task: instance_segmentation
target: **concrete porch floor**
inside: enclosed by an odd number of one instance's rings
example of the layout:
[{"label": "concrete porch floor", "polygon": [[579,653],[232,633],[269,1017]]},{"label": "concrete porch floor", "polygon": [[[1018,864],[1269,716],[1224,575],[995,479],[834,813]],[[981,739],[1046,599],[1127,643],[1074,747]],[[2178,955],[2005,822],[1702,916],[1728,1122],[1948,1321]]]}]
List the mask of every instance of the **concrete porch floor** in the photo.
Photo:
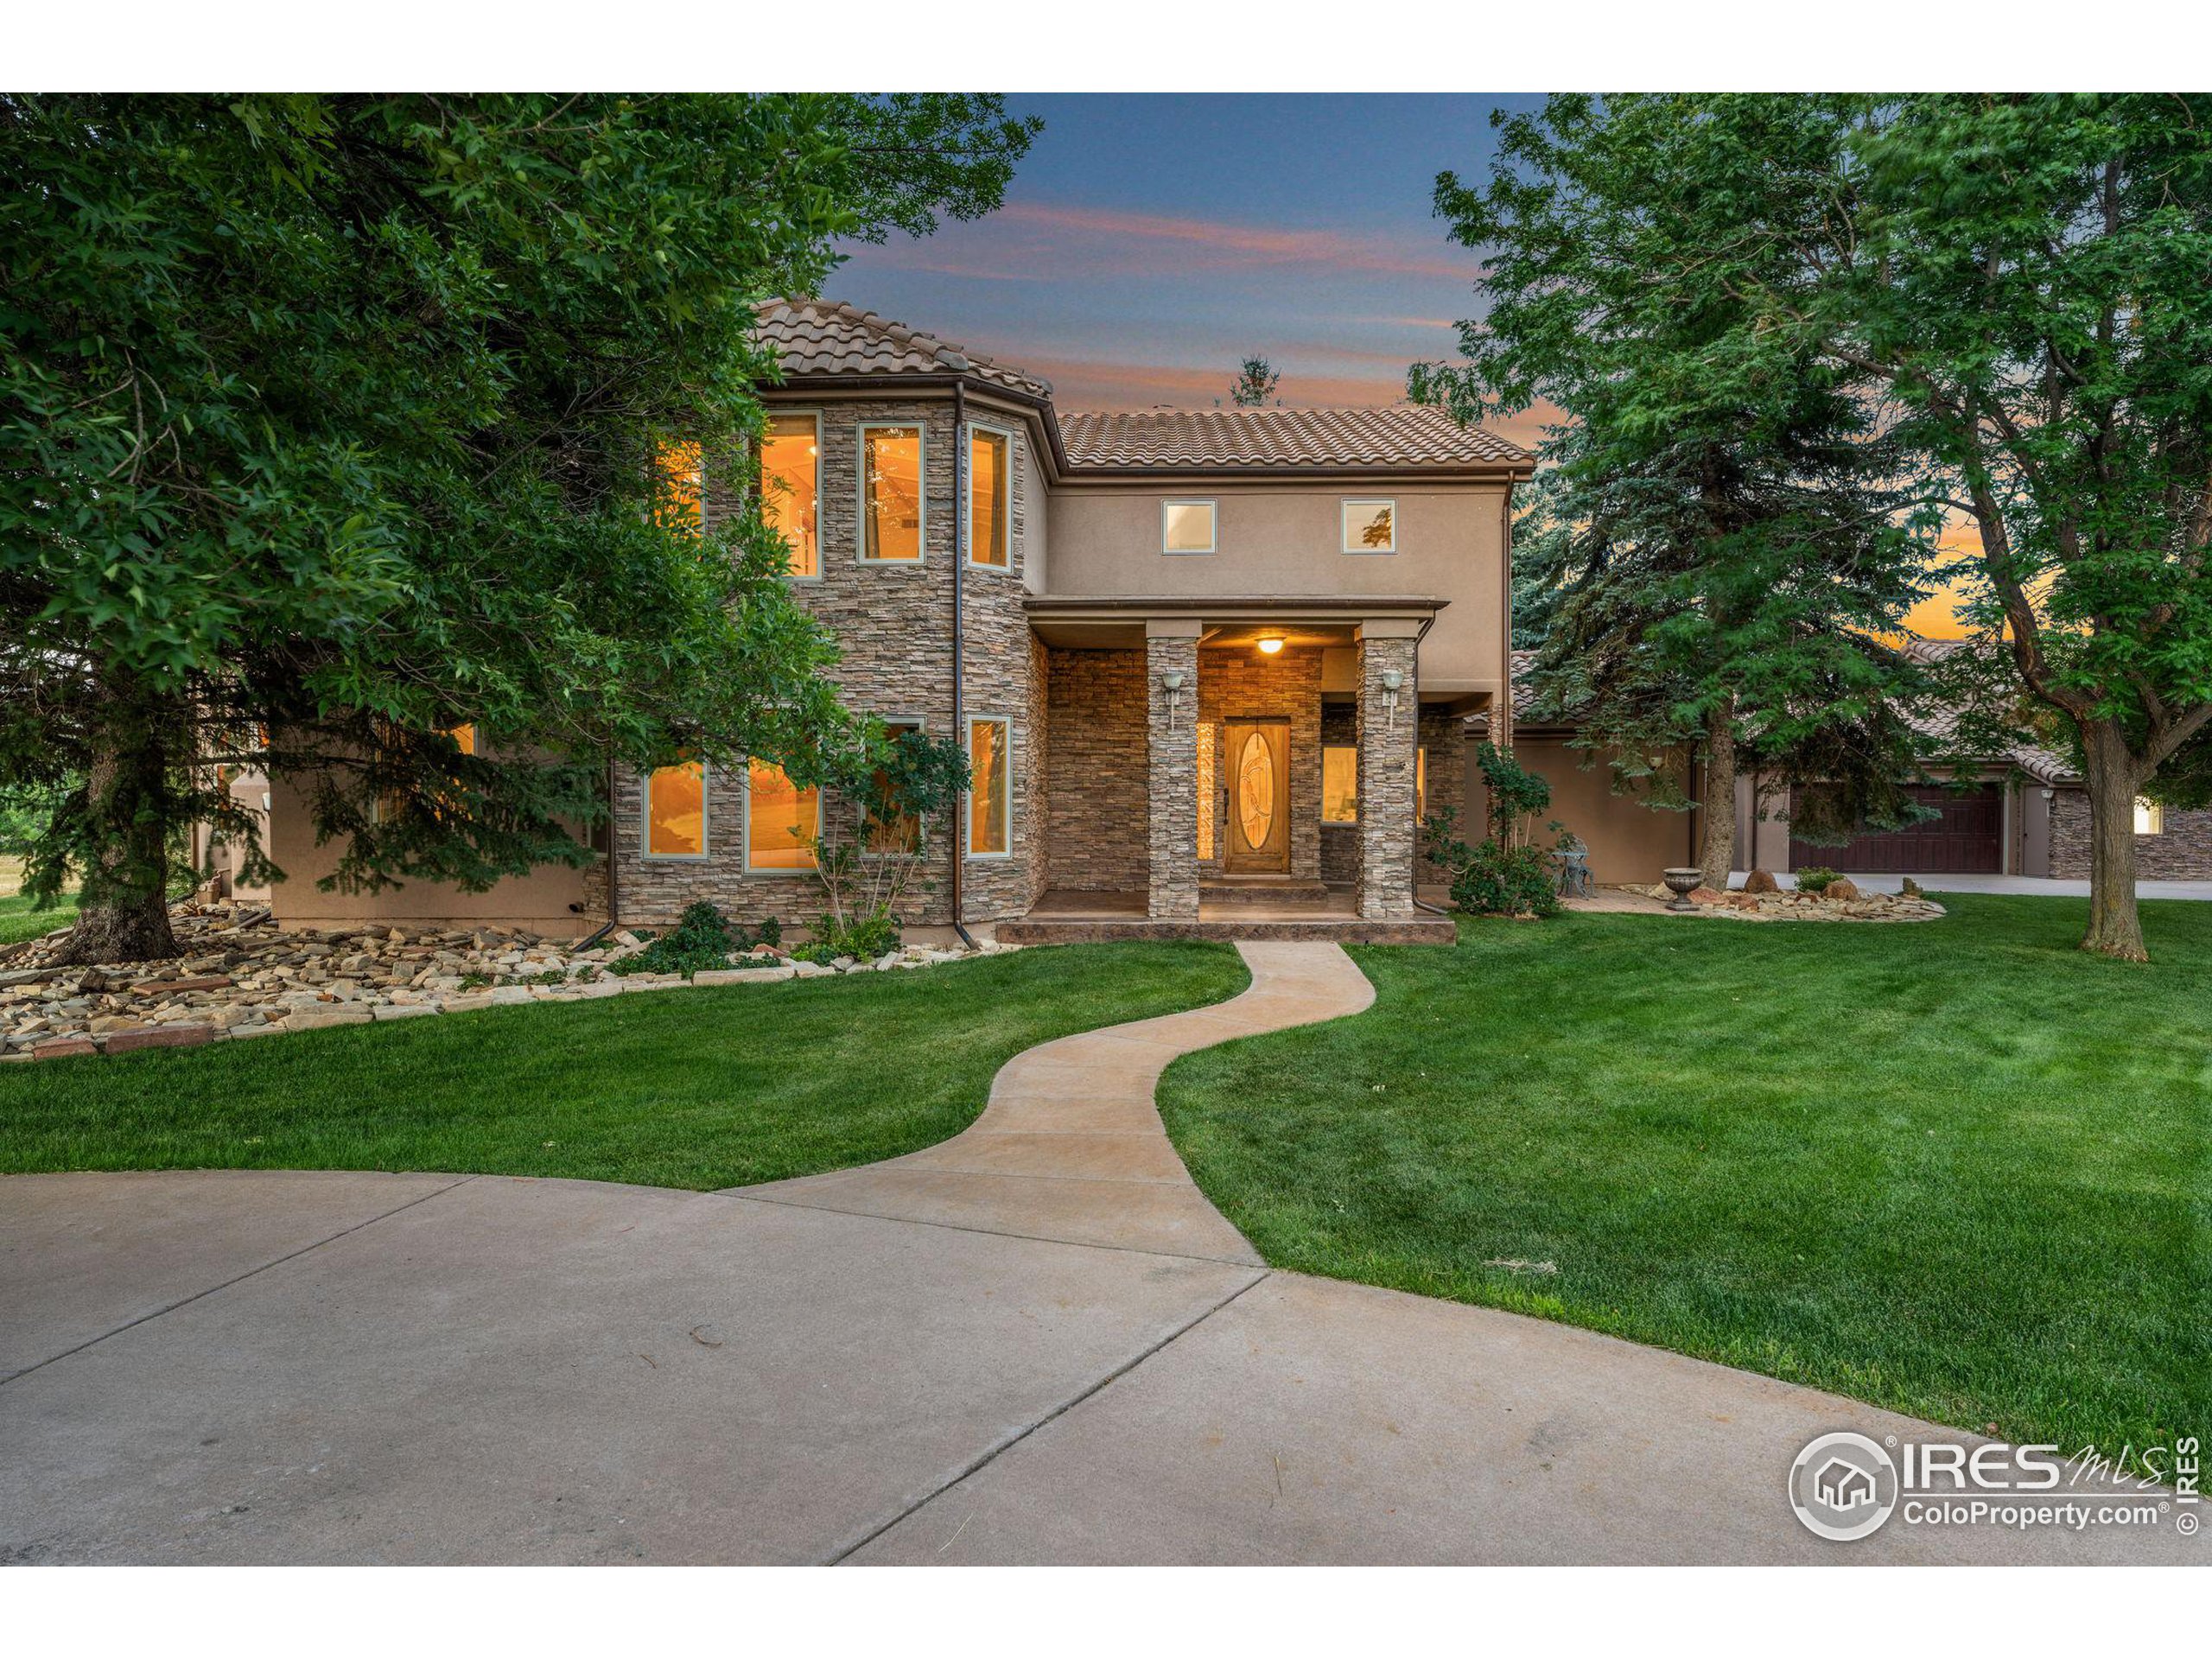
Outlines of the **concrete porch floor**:
[{"label": "concrete porch floor", "polygon": [[1244,892],[1230,901],[1202,899],[1196,921],[1154,921],[1147,916],[1145,893],[1049,889],[1022,918],[998,925],[995,936],[1003,942],[1023,944],[1097,942],[1131,939],[1293,940],[1344,943],[1452,944],[1457,937],[1452,918],[1423,911],[1410,918],[1367,921],[1358,917],[1350,887],[1331,887],[1320,902],[1298,896],[1271,904]]}]

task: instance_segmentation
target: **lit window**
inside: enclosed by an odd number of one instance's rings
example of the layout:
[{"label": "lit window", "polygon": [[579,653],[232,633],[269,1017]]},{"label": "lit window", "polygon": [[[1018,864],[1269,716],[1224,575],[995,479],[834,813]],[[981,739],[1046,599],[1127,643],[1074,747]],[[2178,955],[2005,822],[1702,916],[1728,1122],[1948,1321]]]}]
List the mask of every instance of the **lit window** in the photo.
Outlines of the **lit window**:
[{"label": "lit window", "polygon": [[1212,860],[1215,851],[1216,729],[1211,722],[1199,722],[1197,726],[1197,857],[1201,860]]},{"label": "lit window", "polygon": [[704,762],[691,761],[658,769],[648,779],[646,794],[645,855],[649,857],[696,858],[707,855]]},{"label": "lit window", "polygon": [[[872,779],[872,798],[862,804],[862,844],[865,853],[881,855],[912,854],[919,849],[921,825],[918,816],[906,808],[887,772],[879,767]],[[922,733],[921,723],[915,721],[886,721],[886,730],[894,742],[900,743]]]},{"label": "lit window", "polygon": [[978,427],[971,429],[969,442],[969,512],[968,550],[971,563],[1003,569],[1009,565],[1010,485],[1010,440],[1006,434]]},{"label": "lit window", "polygon": [[755,759],[748,762],[747,865],[748,870],[778,872],[813,870],[816,867],[814,842],[819,830],[819,791],[798,788],[777,766]]},{"label": "lit window", "polygon": [[672,528],[702,531],[707,524],[702,454],[696,442],[665,442],[660,445],[656,457],[659,476],[656,510],[660,521]]},{"label": "lit window", "polygon": [[[410,797],[404,791],[395,789],[380,792],[371,803],[370,821],[374,823],[397,823],[406,814]],[[451,739],[461,754],[473,756],[476,752],[476,737],[474,725],[466,723],[444,730],[442,734]],[[452,804],[442,793],[434,789],[429,794],[429,810],[434,817],[443,817]],[[392,758],[397,760],[397,736],[394,731]]]},{"label": "lit window", "polygon": [[2133,803],[2133,832],[2138,835],[2158,835],[2164,832],[2162,804],[2142,798],[2137,798]]},{"label": "lit window", "polygon": [[1395,551],[1395,501],[1385,499],[1351,499],[1342,502],[1342,550],[1350,553],[1387,553]]},{"label": "lit window", "polygon": [[766,524],[783,537],[790,550],[789,574],[798,578],[820,576],[818,529],[819,436],[817,417],[810,414],[779,414],[770,416],[761,446],[760,480],[762,512]]},{"label": "lit window", "polygon": [[873,562],[919,562],[923,556],[925,514],[923,429],[918,425],[864,425],[861,429],[861,515],[865,531],[861,557]]},{"label": "lit window", "polygon": [[1425,820],[1427,816],[1426,785],[1426,764],[1427,750],[1425,747],[1416,750],[1416,819]]},{"label": "lit window", "polygon": [[1162,507],[1162,550],[1167,554],[1206,554],[1217,550],[1216,504],[1211,500],[1164,501]]},{"label": "lit window", "polygon": [[1324,747],[1323,760],[1321,820],[1325,823],[1351,824],[1357,823],[1357,748],[1350,746]]},{"label": "lit window", "polygon": [[454,741],[461,754],[473,756],[477,753],[475,728],[472,723],[466,723],[450,729],[447,734]]},{"label": "lit window", "polygon": [[971,772],[968,851],[970,855],[1001,856],[1010,851],[1009,727],[1005,718],[972,718],[969,722],[969,756]]}]

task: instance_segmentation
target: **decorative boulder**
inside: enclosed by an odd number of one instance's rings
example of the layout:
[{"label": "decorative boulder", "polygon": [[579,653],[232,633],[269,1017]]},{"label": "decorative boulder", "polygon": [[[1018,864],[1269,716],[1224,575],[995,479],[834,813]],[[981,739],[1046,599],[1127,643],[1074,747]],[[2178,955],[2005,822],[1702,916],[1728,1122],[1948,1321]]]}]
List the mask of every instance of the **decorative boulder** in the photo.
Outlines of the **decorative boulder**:
[{"label": "decorative boulder", "polygon": [[1861,892],[1848,877],[1839,877],[1827,887],[1821,896],[1827,901],[1840,903],[1858,901],[1863,897]]},{"label": "decorative boulder", "polygon": [[1687,896],[1694,904],[1710,906],[1724,903],[1728,894],[1708,887],[1701,885],[1690,892]]},{"label": "decorative boulder", "polygon": [[1748,873],[1742,892],[1751,894],[1770,893],[1778,891],[1778,884],[1774,875],[1769,871],[1756,868]]}]

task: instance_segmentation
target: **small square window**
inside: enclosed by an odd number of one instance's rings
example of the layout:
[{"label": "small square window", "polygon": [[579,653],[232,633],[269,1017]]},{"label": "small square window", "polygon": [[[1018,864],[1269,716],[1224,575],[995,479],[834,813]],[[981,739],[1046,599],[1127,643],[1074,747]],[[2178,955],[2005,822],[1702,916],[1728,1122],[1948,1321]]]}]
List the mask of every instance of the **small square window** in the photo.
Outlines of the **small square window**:
[{"label": "small square window", "polygon": [[1342,502],[1342,550],[1348,553],[1388,553],[1395,552],[1394,499],[1351,499]]},{"label": "small square window", "polygon": [[1211,554],[1217,550],[1216,502],[1210,500],[1169,500],[1162,505],[1162,551],[1168,554]]},{"label": "small square window", "polygon": [[2163,804],[2144,798],[2137,798],[2133,803],[2133,832],[2138,835],[2159,835],[2164,833]]}]

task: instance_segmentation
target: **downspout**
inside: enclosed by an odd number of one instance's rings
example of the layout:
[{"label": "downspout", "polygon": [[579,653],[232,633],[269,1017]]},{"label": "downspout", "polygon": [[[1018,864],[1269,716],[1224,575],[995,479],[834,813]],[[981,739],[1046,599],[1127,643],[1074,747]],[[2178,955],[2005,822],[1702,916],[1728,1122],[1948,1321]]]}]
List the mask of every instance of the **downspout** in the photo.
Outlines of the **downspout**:
[{"label": "downspout", "polygon": [[[1411,809],[1414,823],[1414,855],[1410,897],[1415,908],[1448,918],[1449,911],[1425,901],[1419,897],[1419,865],[1421,860],[1421,841],[1422,821],[1419,789],[1414,790]],[[1435,619],[1433,611],[1423,621],[1414,640],[1412,705],[1417,767],[1421,748],[1420,658],[1421,645]],[[1464,752],[1459,760],[1464,772]]]},{"label": "downspout", "polygon": [[615,763],[610,758],[607,772],[608,813],[607,836],[607,918],[605,923],[574,949],[577,950],[588,950],[619,926],[618,887],[619,853],[619,804],[616,785]]},{"label": "downspout", "polygon": [[[964,608],[964,567],[967,553],[966,473],[968,461],[963,383],[956,379],[952,388],[954,455],[953,546],[952,715],[954,740],[965,750],[963,675]],[[972,950],[977,944],[964,925],[963,906],[965,826],[959,800],[956,800],[951,829],[951,925],[962,942]]]}]

